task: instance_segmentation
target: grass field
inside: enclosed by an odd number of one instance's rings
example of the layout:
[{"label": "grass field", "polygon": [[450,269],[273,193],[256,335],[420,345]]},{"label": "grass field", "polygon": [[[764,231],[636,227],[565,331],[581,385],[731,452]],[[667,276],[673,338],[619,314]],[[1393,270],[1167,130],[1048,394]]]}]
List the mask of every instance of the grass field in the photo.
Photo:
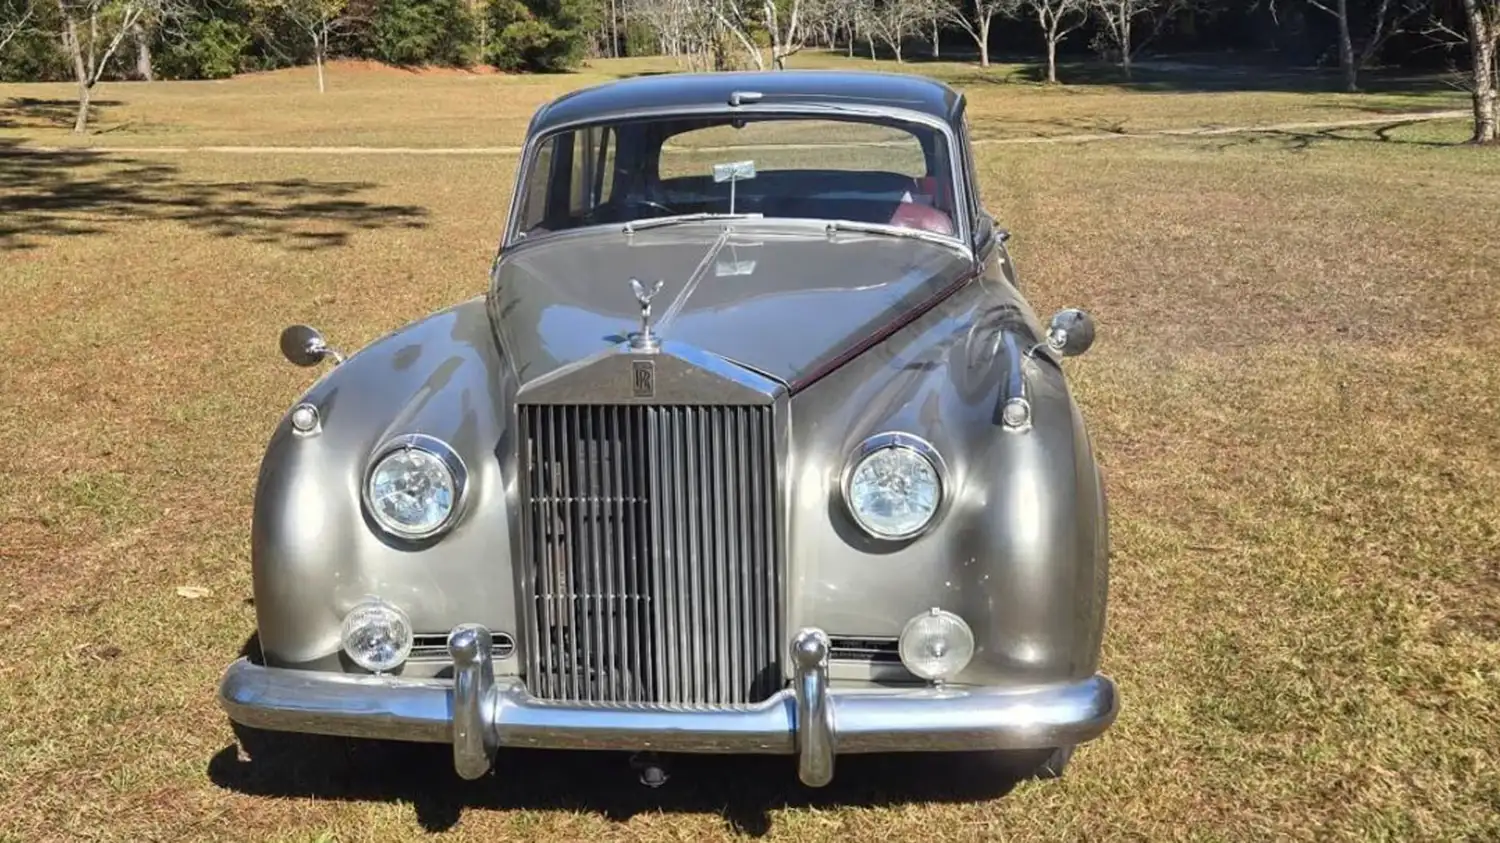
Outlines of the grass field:
[{"label": "grass field", "polygon": [[[712,840],[751,835],[783,840],[1194,839],[1500,840],[1500,156],[1465,146],[1462,122],[1248,133],[1107,143],[979,146],[983,200],[1013,232],[1025,288],[1039,312],[1075,304],[1092,310],[1101,328],[1094,351],[1067,364],[1105,467],[1112,507],[1113,587],[1105,667],[1120,683],[1125,705],[1115,729],[1081,751],[1062,782],[1013,784],[966,758],[845,758],[831,788],[799,789],[790,759],[705,759],[686,762],[664,791],[636,788],[618,756],[506,752],[494,779],[460,783],[444,748],[302,740],[279,752],[242,751],[213,698],[219,673],[253,633],[247,526],[258,459],[273,423],[311,379],[279,358],[274,337],[287,322],[310,321],[346,350],[483,288],[513,180],[514,156],[311,155],[112,152],[108,149],[232,145],[506,146],[518,143],[533,107],[568,88],[653,66],[605,63],[577,75],[522,78],[334,67],[322,98],[305,70],[202,84],[104,85],[92,151],[67,135],[66,86],[0,86],[0,457],[0,840],[393,840],[444,831],[459,840]],[[1049,88],[1020,81],[1018,69],[922,64],[967,88],[979,134],[994,137],[1324,120],[1463,106],[1439,86],[1395,84],[1376,94],[1348,95],[1244,84],[1192,90],[1169,79]]]}]

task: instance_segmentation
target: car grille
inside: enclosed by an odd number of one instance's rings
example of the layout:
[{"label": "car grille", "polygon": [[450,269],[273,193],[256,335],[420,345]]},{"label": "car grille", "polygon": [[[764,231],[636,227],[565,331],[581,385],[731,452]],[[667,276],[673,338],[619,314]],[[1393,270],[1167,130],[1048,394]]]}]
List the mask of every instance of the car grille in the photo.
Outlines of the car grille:
[{"label": "car grille", "polygon": [[781,571],[777,561],[776,467],[772,406],[527,405],[520,407],[520,425],[528,685],[534,695],[547,699],[622,704],[732,706],[762,701],[781,686]]}]

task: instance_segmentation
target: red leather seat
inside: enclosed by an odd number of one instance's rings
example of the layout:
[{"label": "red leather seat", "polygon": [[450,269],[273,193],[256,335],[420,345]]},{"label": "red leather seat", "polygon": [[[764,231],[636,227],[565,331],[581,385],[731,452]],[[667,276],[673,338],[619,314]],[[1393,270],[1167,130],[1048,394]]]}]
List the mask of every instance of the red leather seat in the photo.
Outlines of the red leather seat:
[{"label": "red leather seat", "polygon": [[950,217],[943,212],[930,206],[916,202],[902,202],[890,219],[889,223],[894,226],[917,229],[951,236],[954,232]]},{"label": "red leather seat", "polygon": [[890,220],[891,225],[919,229],[941,234],[950,235],[955,234],[951,217],[939,208],[951,206],[946,183],[932,176],[913,178],[911,193],[914,201],[902,203],[897,209]]}]

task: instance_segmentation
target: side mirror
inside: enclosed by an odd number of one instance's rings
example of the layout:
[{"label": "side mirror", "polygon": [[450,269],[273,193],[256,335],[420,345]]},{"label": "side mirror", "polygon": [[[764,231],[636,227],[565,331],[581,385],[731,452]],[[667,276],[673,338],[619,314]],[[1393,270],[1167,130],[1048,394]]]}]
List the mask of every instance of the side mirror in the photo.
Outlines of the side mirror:
[{"label": "side mirror", "polygon": [[1081,355],[1092,346],[1095,336],[1095,326],[1091,316],[1081,309],[1069,308],[1059,312],[1051,318],[1046,337],[1046,345],[1055,352],[1065,357]]},{"label": "side mirror", "polygon": [[328,345],[319,331],[307,325],[295,324],[284,329],[280,336],[280,350],[287,360],[300,367],[314,366],[331,356],[337,364],[343,362],[343,356]]}]

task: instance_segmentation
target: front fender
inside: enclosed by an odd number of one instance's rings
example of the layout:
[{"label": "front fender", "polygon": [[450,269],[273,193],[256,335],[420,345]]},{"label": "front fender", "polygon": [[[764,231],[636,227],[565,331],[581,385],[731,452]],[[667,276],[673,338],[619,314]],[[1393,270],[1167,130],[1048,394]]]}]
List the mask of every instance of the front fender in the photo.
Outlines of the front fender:
[{"label": "front fender", "polygon": [[[1030,342],[1041,334],[1034,315],[1012,286],[998,277],[983,276],[885,342],[794,397],[789,602],[793,625],[819,627],[834,636],[895,637],[910,617],[935,606],[959,613],[976,632],[976,656],[959,681],[996,685],[1075,680],[1090,677],[1098,667],[1107,587],[1107,518],[1104,494],[1091,444],[1060,367],[1048,359],[1023,360],[1033,419],[1030,430],[1008,431],[998,422],[1004,382],[1014,354],[989,338],[1007,330]],[[845,508],[837,485],[846,460],[864,438],[885,431],[905,431],[926,439],[944,456],[950,475],[949,506],[929,532],[903,544],[877,541],[860,532]]]},{"label": "front fender", "polygon": [[[417,321],[371,344],[329,372],[299,400],[318,408],[322,430],[311,436],[293,432],[289,413],[278,422],[263,459],[255,496],[252,529],[253,580],[260,644],[268,665],[338,668],[342,617],[362,598],[376,594],[407,611],[416,633],[444,633],[461,621],[478,622],[498,631],[516,629],[514,585],[510,564],[512,533],[506,499],[513,471],[504,463],[508,431],[507,398],[514,384],[497,350],[481,297]],[[385,441],[408,432],[429,434],[450,444],[464,461],[470,477],[460,519],[452,531],[431,545],[411,545],[389,539],[368,522],[361,501],[361,486],[370,456]]]}]

